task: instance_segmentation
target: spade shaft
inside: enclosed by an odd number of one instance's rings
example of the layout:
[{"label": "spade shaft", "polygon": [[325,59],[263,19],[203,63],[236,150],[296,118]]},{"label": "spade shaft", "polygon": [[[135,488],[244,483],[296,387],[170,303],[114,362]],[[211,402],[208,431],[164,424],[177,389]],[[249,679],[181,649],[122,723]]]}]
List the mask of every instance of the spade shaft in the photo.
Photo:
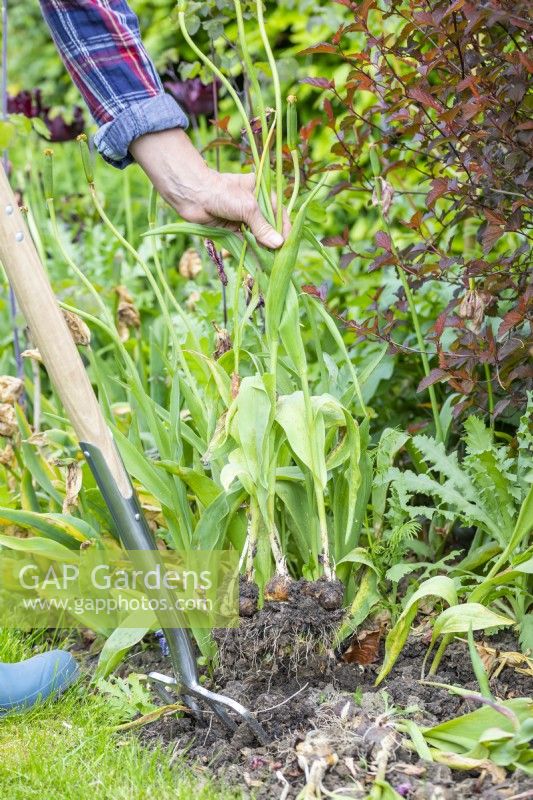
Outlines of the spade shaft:
[{"label": "spade shaft", "polygon": [[[115,523],[122,543],[127,551],[144,551],[153,554],[154,563],[158,563],[158,551],[127,473],[80,357],[7,179],[4,169],[0,167],[0,258],[30,331],[33,343],[39,350],[45,367],[78,438],[82,450]],[[192,643],[182,615],[175,610],[175,625],[163,627],[169,645],[173,667],[186,701],[193,712],[199,714],[199,699],[211,708],[230,730],[236,726],[228,713],[230,709],[246,722],[263,744],[267,739],[266,734],[250,712],[229,698],[210,692],[200,685]]]}]

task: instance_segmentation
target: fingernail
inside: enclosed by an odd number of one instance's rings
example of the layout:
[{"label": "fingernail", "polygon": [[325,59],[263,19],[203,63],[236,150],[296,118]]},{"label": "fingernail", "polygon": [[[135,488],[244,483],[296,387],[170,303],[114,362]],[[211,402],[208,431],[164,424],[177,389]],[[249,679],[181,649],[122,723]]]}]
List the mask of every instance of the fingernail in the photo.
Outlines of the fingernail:
[{"label": "fingernail", "polygon": [[284,240],[282,235],[274,231],[269,234],[267,243],[269,247],[274,248],[279,248],[283,244]]}]

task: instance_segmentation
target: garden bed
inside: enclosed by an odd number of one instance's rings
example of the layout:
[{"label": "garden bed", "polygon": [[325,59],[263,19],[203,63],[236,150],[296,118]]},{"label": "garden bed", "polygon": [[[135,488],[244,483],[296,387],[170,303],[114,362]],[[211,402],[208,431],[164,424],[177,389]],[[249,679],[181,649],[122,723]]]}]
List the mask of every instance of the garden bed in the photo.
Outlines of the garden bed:
[{"label": "garden bed", "polygon": [[[419,726],[430,726],[480,707],[476,702],[420,682],[421,663],[427,648],[427,633],[413,634],[391,674],[378,690],[373,686],[383,654],[366,667],[346,662],[327,645],[327,626],[323,610],[315,600],[299,604],[271,602],[255,616],[243,620],[239,630],[218,632],[222,656],[221,665],[206,683],[243,703],[255,712],[273,741],[268,747],[259,746],[244,724],[230,737],[213,718],[203,727],[189,717],[166,716],[142,729],[143,741],[173,743],[176,755],[182,755],[196,769],[242,789],[244,795],[260,799],[273,798],[320,797],[312,791],[313,780],[337,797],[368,798],[379,764],[386,760],[386,779],[399,795],[413,800],[467,798],[494,800],[531,797],[533,779],[522,772],[506,773],[495,765],[487,770],[464,771],[421,760],[408,745],[409,737],[399,734],[390,723],[404,717],[412,720]],[[465,642],[455,641],[448,649],[434,680],[478,692]],[[491,683],[493,694],[502,700],[531,695],[531,678],[506,665]],[[156,645],[132,655],[123,671],[149,672],[155,670],[169,673],[170,665]],[[501,634],[489,644],[504,651],[517,650],[512,636]],[[328,612],[334,620],[338,612]]]}]

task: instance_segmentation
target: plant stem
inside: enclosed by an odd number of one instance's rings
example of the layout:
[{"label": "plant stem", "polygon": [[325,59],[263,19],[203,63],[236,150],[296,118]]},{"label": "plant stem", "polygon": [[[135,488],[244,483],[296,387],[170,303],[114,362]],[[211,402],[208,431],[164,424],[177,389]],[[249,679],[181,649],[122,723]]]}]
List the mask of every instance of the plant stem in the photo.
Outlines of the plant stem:
[{"label": "plant stem", "polygon": [[301,178],[300,173],[299,154],[297,150],[291,150],[291,155],[294,171],[294,182],[292,194],[287,208],[287,212],[289,216],[291,215],[298,197],[300,189],[300,182]]},{"label": "plant stem", "polygon": [[122,235],[107,216],[98,199],[95,188],[94,183],[89,183],[89,188],[94,207],[102,220],[114,236],[138,263],[141,267],[152,289],[163,314],[177,356],[189,383],[190,388],[200,408],[207,414],[204,404],[199,394],[193,377],[187,364],[181,345],[175,331],[173,323],[162,293],[147,264],[137,251]]},{"label": "plant stem", "polygon": [[[390,226],[386,215],[383,210],[382,197],[382,185],[380,179],[380,173],[381,167],[376,146],[372,145],[370,149],[370,160],[375,180],[375,193],[381,221],[389,238],[391,251],[396,260],[396,268],[405,293],[411,317],[417,340],[418,347],[425,375],[429,377],[430,371],[429,360],[420,322],[413,295],[404,270],[401,256],[395,244]],[[428,387],[434,423],[436,438],[444,445],[444,438],[434,385]]]},{"label": "plant stem", "polygon": [[[401,263],[400,255],[393,244],[396,257],[400,260],[400,263],[397,269],[407,300],[417,340],[418,347],[420,351],[420,356],[426,377],[430,375],[431,369],[429,363],[426,346],[422,332],[420,322],[413,295]],[[428,388],[434,423],[436,437],[438,441],[444,443],[444,436],[440,418],[439,409],[434,386],[429,386]]]},{"label": "plant stem", "polygon": [[[150,237],[152,242],[152,254],[157,276],[172,306],[180,317],[188,331],[197,350],[201,353],[201,347],[194,330],[187,315],[183,310],[181,306],[176,299],[168,282],[157,250],[157,242],[160,238],[154,235]],[[148,221],[149,229],[152,230],[156,227],[156,203],[157,195],[156,190],[152,187],[150,195]]]},{"label": "plant stem", "polygon": [[75,274],[92,296],[106,321],[113,325],[113,321],[110,312],[97,291],[91,282],[79,268],[69,255],[63,243],[59,232],[53,198],[47,198],[46,203],[49,214],[53,235],[59,249],[66,263]]},{"label": "plant stem", "polygon": [[134,238],[134,231],[131,201],[131,195],[130,174],[129,170],[126,169],[122,171],[123,177],[123,191],[124,199],[125,219],[126,235],[128,240],[132,242]]},{"label": "plant stem", "polygon": [[272,73],[275,98],[276,122],[276,195],[277,199],[276,214],[276,228],[281,234],[283,222],[282,212],[283,196],[283,129],[282,108],[281,89],[277,67],[267,34],[264,20],[262,0],[257,0],[256,4],[258,23],[262,41]]},{"label": "plant stem", "polygon": [[305,311],[310,323],[312,332],[313,340],[317,355],[317,359],[320,371],[321,380],[324,386],[324,392],[328,387],[328,373],[326,364],[324,359],[324,355],[319,332],[315,317],[312,312],[312,308],[307,295],[303,294],[303,300]]},{"label": "plant stem", "polygon": [[248,581],[252,582],[254,575],[254,560],[257,550],[259,515],[259,510],[257,500],[252,494],[250,498],[249,515],[247,537],[248,539],[247,548],[247,555],[245,576]]},{"label": "plant stem", "polygon": [[234,363],[234,374],[239,375],[240,357],[240,351],[241,333],[239,321],[239,301],[245,255],[246,251],[246,242],[244,242],[239,260],[235,277],[235,283],[233,301],[233,341]]},{"label": "plant stem", "polygon": [[34,433],[38,433],[40,431],[41,417],[41,376],[39,363],[35,360],[31,358],[31,366],[33,377],[33,384],[34,388],[33,397],[33,427]]},{"label": "plant stem", "polygon": [[329,544],[327,520],[324,497],[324,489],[317,478],[318,468],[315,447],[315,418],[313,410],[308,380],[307,370],[306,368],[301,377],[301,381],[305,410],[308,433],[311,443],[311,469],[315,496],[318,514],[320,547],[318,559],[319,571],[321,563],[327,580],[332,580],[332,573],[330,561]]},{"label": "plant stem", "polygon": [[484,367],[485,376],[487,383],[487,395],[489,418],[489,425],[491,430],[495,429],[494,428],[494,399],[492,385],[492,379],[489,364],[485,362]]},{"label": "plant stem", "polygon": [[[267,120],[265,106],[263,100],[262,91],[257,77],[257,73],[249,52],[244,25],[242,6],[240,0],[234,0],[238,31],[240,44],[247,76],[253,89],[255,102],[257,103],[258,113],[261,123],[261,131],[263,146],[263,150],[266,149],[267,133]],[[270,192],[270,163],[268,162],[265,172],[265,186],[268,192]],[[255,112],[252,105],[251,112],[255,117]]]},{"label": "plant stem", "polygon": [[437,671],[443,656],[446,650],[449,645],[453,640],[453,635],[447,634],[443,636],[433,660],[428,674],[431,676],[435,675]]}]

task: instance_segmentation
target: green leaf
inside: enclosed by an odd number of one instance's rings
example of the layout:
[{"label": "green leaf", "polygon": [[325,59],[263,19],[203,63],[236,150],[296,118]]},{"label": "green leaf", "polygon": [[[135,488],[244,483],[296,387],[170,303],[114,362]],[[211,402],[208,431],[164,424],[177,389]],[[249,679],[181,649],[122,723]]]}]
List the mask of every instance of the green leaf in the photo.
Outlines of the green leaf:
[{"label": "green leaf", "polygon": [[440,636],[455,633],[466,633],[470,630],[484,630],[490,628],[510,625],[514,624],[514,620],[494,612],[479,603],[463,603],[446,609],[438,616],[434,624],[433,633],[433,641]]},{"label": "green leaf", "polygon": [[191,544],[197,549],[204,550],[211,550],[222,549],[226,544],[226,536],[228,528],[233,518],[238,512],[247,495],[241,487],[236,488],[229,492],[221,492],[210,505],[206,507],[202,513],[194,531]]},{"label": "green leaf", "polygon": [[95,673],[95,680],[106,677],[119,665],[128,651],[135,645],[142,640],[149,630],[151,626],[143,627],[127,627],[126,623],[133,621],[135,617],[135,612],[125,620],[125,626],[117,628],[106,641],[101,651],[97,666]]},{"label": "green leaf", "polygon": [[183,467],[172,461],[156,461],[153,466],[160,467],[171,474],[177,475],[183,480],[195,495],[202,505],[207,506],[211,504],[218,496],[222,492],[222,488],[210,478],[204,474],[192,469]]},{"label": "green leaf", "polygon": [[168,508],[173,508],[174,502],[171,479],[155,467],[142,452],[140,452],[118,429],[114,428],[114,436],[125,464],[127,471],[137,479],[149,493],[153,495],[160,503]]},{"label": "green leaf", "polygon": [[464,428],[466,432],[464,439],[468,454],[478,454],[491,450],[493,445],[493,436],[492,432],[479,417],[473,415],[468,417],[464,424]]},{"label": "green leaf", "polygon": [[62,496],[53,485],[52,481],[60,478],[59,472],[56,472],[40,454],[36,448],[27,441],[32,436],[32,431],[27,421],[23,411],[20,405],[16,403],[15,408],[18,424],[21,434],[21,448],[25,467],[29,470],[36,483],[43,489],[46,494],[60,505],[62,505]]},{"label": "green leaf", "polygon": [[40,537],[31,537],[24,539],[17,537],[0,534],[0,545],[9,549],[36,555],[43,556],[55,561],[64,562],[70,562],[77,557],[77,551],[74,551],[51,539]]},{"label": "green leaf", "polygon": [[325,422],[322,414],[314,414],[313,431],[309,431],[305,402],[303,392],[299,391],[289,395],[283,395],[278,398],[275,420],[284,431],[290,446],[296,456],[311,472],[322,488],[325,488],[327,481],[327,472],[324,453],[325,443]]},{"label": "green leaf", "polygon": [[0,525],[13,523],[24,528],[37,530],[47,537],[72,548],[77,548],[81,542],[100,538],[95,530],[86,522],[69,514],[41,513],[4,508],[0,508]]},{"label": "green leaf", "polygon": [[[379,798],[379,800],[402,800],[402,797],[387,781],[379,779],[375,779],[371,793],[369,798]],[[374,791],[375,788],[378,791]]]},{"label": "green leaf", "polygon": [[303,380],[306,380],[307,364],[300,324],[300,311],[298,297],[296,290],[291,283],[288,288],[285,307],[283,313],[279,330],[281,340],[293,364],[296,373],[303,376]]},{"label": "green leaf", "polygon": [[492,694],[490,688],[488,675],[478,651],[475,645],[472,626],[470,626],[468,632],[468,646],[474,672],[482,695],[487,698],[492,699]]},{"label": "green leaf", "polygon": [[423,564],[416,562],[412,563],[404,562],[400,562],[390,567],[385,574],[385,578],[393,583],[398,583],[402,578],[416,570],[421,568]]},{"label": "green leaf", "polygon": [[[446,751],[462,754],[475,750],[480,738],[488,728],[499,728],[511,733],[515,732],[511,719],[491,706],[485,706],[472,712],[452,719],[432,727],[422,729],[424,737],[431,747]],[[527,698],[515,698],[498,703],[502,708],[511,712],[517,718],[519,722],[523,722],[530,718],[533,711],[533,702]]]},{"label": "green leaf", "polygon": [[419,758],[429,762],[433,761],[431,753],[420,728],[412,719],[402,719],[402,725],[410,736],[412,740]]},{"label": "green leaf", "polygon": [[22,473],[22,477],[20,485],[20,501],[23,510],[36,512],[40,512],[40,506],[33,484],[33,479],[30,471],[26,467]]},{"label": "green leaf", "polygon": [[283,503],[287,512],[287,524],[293,536],[299,551],[301,560],[305,563],[309,560],[310,552],[309,542],[311,533],[314,529],[316,513],[313,506],[310,506],[307,492],[303,486],[284,480],[276,480],[276,493]]},{"label": "green leaf", "polygon": [[379,578],[380,574],[379,571],[372,560],[371,556],[368,551],[361,547],[356,547],[345,556],[337,562],[337,566],[346,563],[353,563],[365,565],[374,571]]},{"label": "green leaf", "polygon": [[426,597],[433,596],[443,599],[451,606],[457,605],[457,594],[454,581],[446,576],[436,576],[425,581],[413,595],[408,600],[398,620],[387,636],[385,647],[385,656],[383,665],[375,683],[377,687],[389,673],[394,665],[408,637],[412,623],[418,610],[419,601]]},{"label": "green leaf", "polygon": [[520,623],[520,628],[519,641],[523,652],[531,655],[533,652],[533,613],[529,613],[524,615]]},{"label": "green leaf", "polygon": [[263,376],[256,375],[244,378],[241,383],[238,395],[228,413],[228,420],[231,433],[236,442],[240,445],[240,459],[242,456],[242,465],[239,461],[239,470],[243,471],[249,475],[254,485],[266,488],[268,484],[268,465],[270,457],[271,413],[271,400]]},{"label": "green leaf", "polygon": [[294,271],[297,260],[301,242],[304,234],[304,224],[309,204],[320,190],[325,182],[327,176],[324,177],[306,197],[293,221],[292,227],[282,247],[276,252],[265,299],[266,332],[269,342],[278,340],[280,325],[289,287]]},{"label": "green leaf", "polygon": [[382,530],[386,504],[386,499],[390,481],[383,478],[390,469],[397,454],[409,439],[409,434],[390,428],[386,428],[381,435],[375,455],[375,475],[376,479],[373,484],[372,493],[372,505],[374,526],[377,536]]},{"label": "green leaf", "polygon": [[353,634],[369,615],[374,607],[382,600],[381,596],[377,589],[377,577],[375,573],[372,569],[367,569],[362,576],[358,590],[349,610],[336,635],[336,646]]}]

